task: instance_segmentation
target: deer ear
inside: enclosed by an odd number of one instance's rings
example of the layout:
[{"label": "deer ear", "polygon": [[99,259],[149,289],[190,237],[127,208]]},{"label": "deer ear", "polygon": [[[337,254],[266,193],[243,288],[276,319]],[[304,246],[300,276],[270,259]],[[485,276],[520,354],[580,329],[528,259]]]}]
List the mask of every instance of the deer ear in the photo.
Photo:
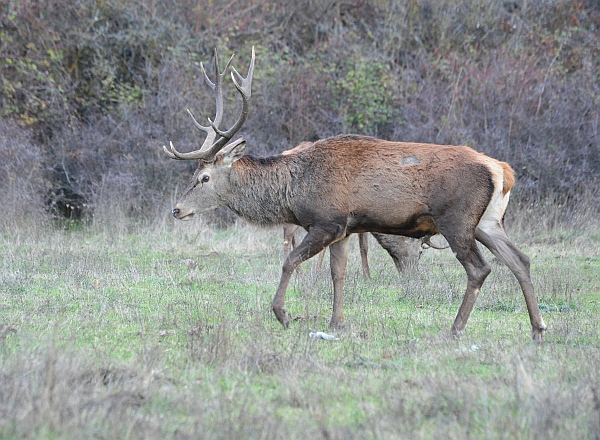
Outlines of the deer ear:
[{"label": "deer ear", "polygon": [[246,142],[242,137],[226,147],[217,154],[217,160],[221,162],[224,165],[229,167],[238,160],[245,154]]}]

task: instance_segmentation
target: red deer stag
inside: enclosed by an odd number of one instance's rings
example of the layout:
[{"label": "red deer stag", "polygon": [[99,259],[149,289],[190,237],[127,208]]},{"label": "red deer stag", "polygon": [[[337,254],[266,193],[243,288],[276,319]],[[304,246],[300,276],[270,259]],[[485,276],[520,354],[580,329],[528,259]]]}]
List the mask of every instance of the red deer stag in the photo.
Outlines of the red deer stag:
[{"label": "red deer stag", "polygon": [[514,173],[510,166],[467,147],[389,141],[358,135],[341,135],[317,141],[311,148],[296,154],[261,158],[245,155],[245,141],[241,138],[229,143],[247,118],[255,56],[253,51],[247,77],[243,78],[232,66],[231,77],[242,98],[241,114],[229,130],[220,130],[223,113],[222,83],[232,59],[220,74],[215,53],[216,82],[206,81],[216,94],[216,117],[203,127],[191,115],[195,125],[208,134],[201,148],[192,152],[180,153],[171,144],[163,149],[173,159],[198,160],[198,167],[172,212],[176,219],[189,220],[196,214],[224,205],[250,222],[261,225],[296,224],[307,230],[307,235],[284,261],[279,285],[272,303],[273,312],[286,329],[291,317],[285,308],[285,295],[293,269],[328,246],[333,256],[334,306],[330,326],[337,326],[343,319],[342,289],[348,252],[348,236],[353,233],[374,232],[419,238],[442,233],[468,277],[465,295],[451,329],[455,336],[463,332],[483,282],[491,270],[477,246],[478,240],[512,271],[521,286],[529,313],[533,340],[542,341],[546,329],[531,282],[528,257],[511,242],[503,227],[503,219],[514,182]]}]

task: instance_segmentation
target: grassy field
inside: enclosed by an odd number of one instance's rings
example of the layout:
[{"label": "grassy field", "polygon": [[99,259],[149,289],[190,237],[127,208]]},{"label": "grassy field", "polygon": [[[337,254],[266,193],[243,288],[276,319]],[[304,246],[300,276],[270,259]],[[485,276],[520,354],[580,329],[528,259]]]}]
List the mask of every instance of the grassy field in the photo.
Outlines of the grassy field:
[{"label": "grassy field", "polygon": [[115,233],[91,228],[60,229],[18,228],[0,234],[0,438],[151,438],[258,438],[262,439],[431,438],[455,439],[472,438],[600,438],[600,236],[597,223],[586,231],[556,229],[511,233],[519,247],[531,257],[533,277],[548,329],[545,344],[530,343],[530,327],[524,300],[513,275],[495,262],[461,340],[450,338],[450,328],[461,301],[466,281],[465,273],[450,251],[426,250],[416,272],[399,278],[389,257],[371,240],[371,282],[362,278],[356,238],[352,243],[346,286],[345,328],[334,332],[340,341],[313,340],[307,335],[314,330],[327,331],[333,295],[327,265],[318,272],[313,261],[304,264],[289,286],[287,309],[297,318],[285,332],[269,309],[279,277],[282,258],[281,229],[264,230],[244,225],[217,231],[197,221]]}]

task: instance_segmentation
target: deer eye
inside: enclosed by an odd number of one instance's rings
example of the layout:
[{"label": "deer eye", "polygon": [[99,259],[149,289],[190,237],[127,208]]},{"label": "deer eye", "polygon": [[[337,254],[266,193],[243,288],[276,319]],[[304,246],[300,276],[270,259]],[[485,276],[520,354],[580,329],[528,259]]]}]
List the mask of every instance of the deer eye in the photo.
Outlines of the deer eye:
[{"label": "deer eye", "polygon": [[209,180],[210,179],[209,176],[206,175],[201,178],[201,183],[207,183]]}]

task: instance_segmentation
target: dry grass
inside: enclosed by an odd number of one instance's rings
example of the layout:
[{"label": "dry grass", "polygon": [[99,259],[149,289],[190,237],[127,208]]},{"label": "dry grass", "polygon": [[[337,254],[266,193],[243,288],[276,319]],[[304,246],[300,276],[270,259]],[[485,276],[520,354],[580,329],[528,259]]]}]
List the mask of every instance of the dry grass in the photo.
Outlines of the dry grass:
[{"label": "dry grass", "polygon": [[596,369],[600,361],[598,312],[600,308],[600,242],[597,222],[584,230],[514,231],[522,248],[531,256],[534,279],[550,330],[544,345],[531,345],[527,313],[517,283],[506,269],[495,263],[461,341],[451,339],[448,332],[462,296],[466,277],[449,251],[426,251],[417,272],[399,279],[388,257],[372,243],[370,256],[373,281],[363,280],[357,251],[352,252],[346,288],[346,327],[338,332],[339,342],[308,339],[309,331],[326,330],[331,304],[331,288],[327,269],[317,273],[311,262],[295,277],[288,294],[288,308],[298,319],[289,331],[282,330],[268,308],[279,277],[282,252],[280,230],[257,230],[242,224],[227,230],[214,230],[198,222],[174,224],[169,220],[160,225],[116,233],[105,230],[3,230],[0,243],[0,432],[1,438],[492,438],[595,438],[600,430],[600,385]]},{"label": "dry grass", "polygon": [[[230,2],[76,1],[16,2],[7,17],[0,75],[3,81],[0,129],[0,417],[0,438],[176,438],[325,438],[600,438],[600,326],[600,237],[598,184],[598,7],[591,1],[506,2],[495,0],[486,9],[474,0],[429,2],[323,2],[340,6],[322,11],[311,1],[289,2],[251,1],[248,8],[232,8]],[[519,181],[506,223],[513,238],[532,259],[533,278],[549,329],[544,345],[531,345],[525,302],[511,273],[495,263],[461,341],[448,336],[467,281],[462,269],[449,251],[426,251],[418,271],[399,279],[388,257],[371,242],[372,281],[363,280],[356,251],[352,253],[346,284],[346,326],[335,343],[308,338],[309,331],[327,331],[332,299],[329,275],[309,262],[293,280],[288,293],[288,308],[297,319],[290,330],[282,331],[269,307],[281,271],[281,230],[257,230],[241,224],[222,231],[200,223],[174,224],[168,213],[179,187],[186,184],[193,163],[170,163],[159,150],[169,139],[189,150],[199,140],[183,109],[190,107],[203,114],[211,101],[198,84],[198,61],[207,61],[214,45],[245,58],[255,44],[260,60],[250,118],[244,134],[255,154],[275,153],[306,139],[345,132],[374,132],[388,139],[471,145],[516,167]],[[50,221],[47,210],[66,217],[84,216],[85,221]]]}]

